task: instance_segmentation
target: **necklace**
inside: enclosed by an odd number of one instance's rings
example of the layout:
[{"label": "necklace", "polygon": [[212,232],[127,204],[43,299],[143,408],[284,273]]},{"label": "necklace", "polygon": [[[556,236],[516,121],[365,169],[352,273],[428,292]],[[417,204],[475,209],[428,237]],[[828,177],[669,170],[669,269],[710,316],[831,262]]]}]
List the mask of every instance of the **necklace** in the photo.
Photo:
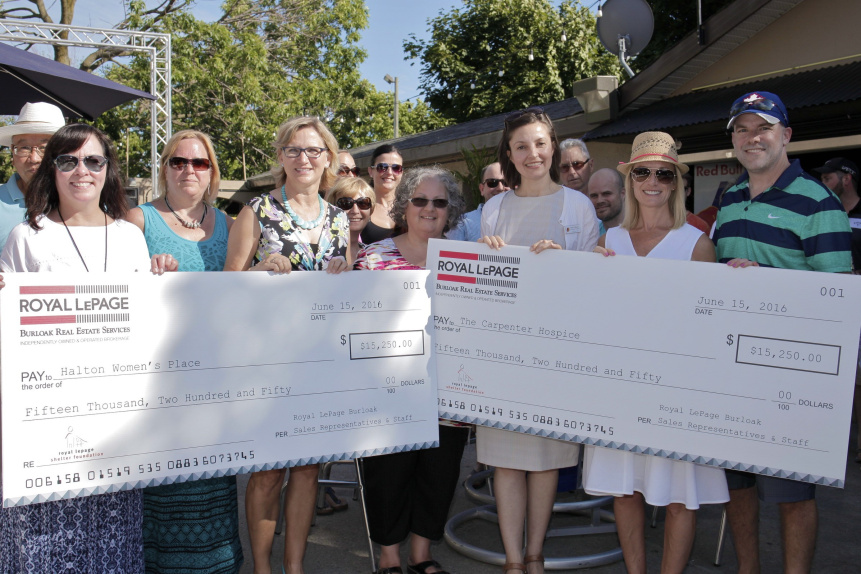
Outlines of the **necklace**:
[{"label": "necklace", "polygon": [[282,185],[281,193],[285,209],[288,214],[296,225],[297,226],[302,229],[308,230],[316,228],[323,220],[326,214],[325,206],[322,198],[318,194],[319,210],[319,214],[317,218],[309,222],[299,217],[291,207],[286,195],[285,186]]},{"label": "necklace", "polygon": [[[57,210],[63,224],[73,244],[77,253],[87,272],[89,272],[88,267],[72,235],[58,207]],[[106,213],[104,213],[105,223],[105,248],[104,271],[105,273],[106,271],[108,244],[108,230],[106,218]]]},{"label": "necklace", "polygon": [[166,204],[168,208],[178,221],[186,228],[191,229],[195,229],[200,228],[203,223],[207,213],[208,208],[206,203],[204,203],[204,209],[203,214],[199,222],[192,221],[188,221],[183,218],[175,212],[172,208],[169,203],[166,194],[164,199]]}]

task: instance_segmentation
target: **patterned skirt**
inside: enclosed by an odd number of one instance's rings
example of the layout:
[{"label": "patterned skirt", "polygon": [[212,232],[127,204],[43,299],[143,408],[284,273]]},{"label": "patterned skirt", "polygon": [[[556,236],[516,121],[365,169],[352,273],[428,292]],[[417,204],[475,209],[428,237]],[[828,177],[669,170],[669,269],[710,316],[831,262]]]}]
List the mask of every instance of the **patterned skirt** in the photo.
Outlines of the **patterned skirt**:
[{"label": "patterned skirt", "polygon": [[242,565],[243,557],[239,534],[236,476],[230,476],[152,487],[144,490],[144,510],[143,531],[146,572],[164,574],[231,574],[237,572]]},{"label": "patterned skirt", "polygon": [[143,546],[141,534],[142,514],[142,498],[140,489],[8,508],[0,508],[0,574],[140,574],[144,572]]}]

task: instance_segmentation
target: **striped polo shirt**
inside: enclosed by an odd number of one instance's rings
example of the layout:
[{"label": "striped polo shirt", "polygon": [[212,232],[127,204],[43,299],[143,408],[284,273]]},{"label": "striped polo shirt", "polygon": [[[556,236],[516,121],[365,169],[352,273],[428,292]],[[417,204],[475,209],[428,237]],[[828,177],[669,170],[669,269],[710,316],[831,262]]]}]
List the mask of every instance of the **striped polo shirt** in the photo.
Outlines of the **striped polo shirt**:
[{"label": "striped polo shirt", "polygon": [[848,218],[839,200],[829,189],[803,171],[798,160],[794,160],[772,187],[751,200],[748,174],[744,173],[737,183],[725,192],[721,201],[713,237],[719,262],[725,263],[734,258],[742,258],[757,262],[762,266],[800,270],[811,270],[831,272],[848,272],[852,270],[851,251],[851,234]]}]

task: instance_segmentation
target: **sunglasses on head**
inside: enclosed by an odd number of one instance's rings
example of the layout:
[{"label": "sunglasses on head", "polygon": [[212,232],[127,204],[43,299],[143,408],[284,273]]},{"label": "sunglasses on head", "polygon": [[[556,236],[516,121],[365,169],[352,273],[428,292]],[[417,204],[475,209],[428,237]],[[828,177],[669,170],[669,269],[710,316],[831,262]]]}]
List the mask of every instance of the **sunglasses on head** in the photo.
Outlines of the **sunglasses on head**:
[{"label": "sunglasses on head", "polygon": [[573,170],[578,171],[591,160],[587,160],[585,161],[573,161],[569,163],[564,163],[560,164],[560,170],[564,172],[570,169],[575,169]]},{"label": "sunglasses on head", "polygon": [[779,115],[784,125],[788,124],[788,120],[785,115],[781,110],[777,103],[772,100],[766,98],[763,98],[748,102],[743,101],[733,106],[730,111],[730,117],[732,118],[741,112],[750,110],[775,112]]},{"label": "sunglasses on head", "polygon": [[209,159],[203,158],[186,158],[176,156],[178,157],[172,157],[168,160],[168,164],[172,169],[184,170],[190,163],[194,171],[204,171],[210,169],[211,163]]},{"label": "sunglasses on head", "polygon": [[427,203],[432,203],[434,207],[438,209],[442,209],[446,208],[449,204],[449,199],[440,198],[431,200],[426,198],[418,197],[414,197],[409,200],[415,207],[419,208],[423,208],[429,204]]},{"label": "sunglasses on head", "polygon": [[338,174],[345,176],[351,174],[357,178],[360,174],[360,169],[355,166],[352,167],[344,165],[341,165],[338,170]]},{"label": "sunglasses on head", "polygon": [[516,111],[511,113],[505,117],[505,123],[512,122],[526,115],[542,116],[546,114],[545,113],[542,107],[534,106],[521,110]]},{"label": "sunglasses on head", "polygon": [[495,188],[500,185],[505,186],[506,184],[505,179],[489,178],[482,182],[486,187],[491,188]]},{"label": "sunglasses on head", "polygon": [[399,164],[378,163],[378,164],[370,166],[377,171],[383,172],[391,168],[392,174],[399,174],[403,172],[403,166]]},{"label": "sunglasses on head", "polygon": [[631,170],[631,176],[634,181],[642,183],[648,180],[653,172],[654,171],[657,181],[662,184],[671,184],[675,179],[676,175],[674,170],[670,169],[657,169],[653,170],[646,167],[636,167]]},{"label": "sunglasses on head", "polygon": [[336,200],[336,205],[344,211],[348,211],[352,208],[354,204],[361,210],[370,210],[373,204],[371,198],[367,197],[363,197],[355,199],[347,197],[341,197]]},{"label": "sunglasses on head", "polygon": [[83,158],[68,154],[64,154],[58,156],[54,161],[56,168],[62,172],[69,172],[74,170],[77,166],[80,160],[83,164],[90,172],[101,172],[109,160],[105,157],[98,155],[89,155]]}]

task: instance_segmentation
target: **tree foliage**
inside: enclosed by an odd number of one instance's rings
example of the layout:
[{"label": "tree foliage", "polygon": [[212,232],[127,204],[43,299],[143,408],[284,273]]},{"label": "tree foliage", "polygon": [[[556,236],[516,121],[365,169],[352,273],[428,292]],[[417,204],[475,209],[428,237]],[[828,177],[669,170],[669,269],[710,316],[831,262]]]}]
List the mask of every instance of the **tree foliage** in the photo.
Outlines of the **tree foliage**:
[{"label": "tree foliage", "polygon": [[[631,60],[630,65],[637,72],[644,70],[668,50],[686,36],[697,31],[697,4],[693,2],[682,3],[675,0],[649,0],[655,20],[653,36],[647,47]],[[703,22],[735,0],[702,0]]]},{"label": "tree foliage", "polygon": [[421,87],[431,107],[447,118],[460,122],[537,104],[556,101],[572,96],[571,85],[576,80],[597,75],[618,75],[620,71],[614,56],[602,48],[595,32],[595,18],[588,9],[571,0],[564,0],[557,11],[548,0],[464,0],[464,5],[429,20],[430,40],[420,40],[412,33],[403,46],[409,58],[418,58],[421,63]]},{"label": "tree foliage", "polygon": [[[188,127],[202,130],[213,138],[224,179],[241,179],[268,170],[274,161],[272,143],[278,124],[295,115],[316,115],[327,121],[344,149],[392,136],[393,94],[378,92],[370,82],[361,78],[358,67],[367,55],[359,46],[360,32],[367,26],[368,15],[364,0],[225,0],[220,18],[212,23],[196,19],[188,8],[191,0],[164,0],[149,8],[144,0],[130,0],[121,27],[172,34],[172,116],[174,132]],[[136,101],[105,112],[96,123],[116,141],[121,160],[129,159],[127,170],[132,177],[149,175],[150,102]],[[141,54],[118,60],[126,54],[120,49],[96,50],[86,56],[81,67],[92,72],[101,65],[110,79],[144,91],[150,88],[149,59]],[[445,120],[421,102],[411,108],[401,105],[400,129],[404,135],[445,125]]]}]

